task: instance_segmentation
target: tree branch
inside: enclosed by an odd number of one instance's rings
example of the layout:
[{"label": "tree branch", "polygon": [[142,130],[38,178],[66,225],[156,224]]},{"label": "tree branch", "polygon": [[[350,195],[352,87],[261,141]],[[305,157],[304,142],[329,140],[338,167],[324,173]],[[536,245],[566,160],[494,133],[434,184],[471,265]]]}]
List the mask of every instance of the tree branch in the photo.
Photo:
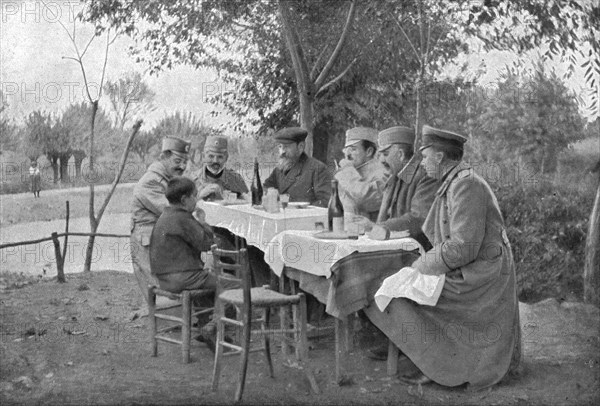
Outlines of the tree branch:
[{"label": "tree branch", "polygon": [[343,71],[336,77],[321,87],[317,92],[316,97],[317,97],[330,87],[336,83],[343,78],[350,69],[358,59],[358,57],[357,57],[346,67],[347,68]]},{"label": "tree branch", "polygon": [[319,63],[324,55],[326,50],[329,48],[329,44],[326,44],[320,53],[315,61],[312,69],[310,73],[310,79],[313,80],[314,80],[317,72],[318,66]]},{"label": "tree branch", "polygon": [[315,82],[315,88],[319,89],[326,79],[334,65],[337,61],[338,57],[341,52],[344,45],[346,39],[350,30],[351,25],[354,18],[356,7],[356,0],[352,0],[352,1],[347,17],[343,30],[335,49],[329,59],[325,66],[317,78]]},{"label": "tree branch", "polygon": [[120,160],[119,169],[117,175],[113,181],[110,189],[101,207],[100,208],[97,216],[98,220],[101,218],[121,178],[127,159],[131,146],[142,124],[142,120],[140,118],[134,125],[131,133],[128,139],[124,150]]},{"label": "tree branch", "polygon": [[408,36],[402,27],[396,16],[394,16],[391,12],[390,14],[398,26],[414,52],[417,59],[420,64],[422,63],[421,60],[420,56],[409,37]]},{"label": "tree branch", "polygon": [[87,51],[89,47],[93,41],[96,37],[96,35],[93,35],[90,39],[86,46],[85,47],[81,55],[81,58],[83,58],[83,57]]}]

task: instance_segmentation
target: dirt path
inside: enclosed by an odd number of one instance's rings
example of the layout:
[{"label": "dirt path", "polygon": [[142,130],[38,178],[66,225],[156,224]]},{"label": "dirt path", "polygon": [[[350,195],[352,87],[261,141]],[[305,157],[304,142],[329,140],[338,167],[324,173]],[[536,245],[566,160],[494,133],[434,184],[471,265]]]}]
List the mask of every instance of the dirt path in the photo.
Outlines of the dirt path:
[{"label": "dirt path", "polygon": [[[198,404],[231,403],[237,375],[237,361],[228,359],[220,390],[214,394],[210,389],[212,354],[202,343],[192,349],[192,364],[180,364],[180,349],[162,344],[157,358],[150,357],[147,321],[132,274],[108,271],[68,275],[66,285],[46,280],[20,288],[0,291],[1,307],[0,311],[1,333],[0,404],[7,404]],[[559,303],[552,299],[533,305],[521,305],[521,318],[524,334],[524,362],[520,374],[485,392],[470,393],[460,388],[451,389],[428,384],[421,389],[400,384],[397,379],[385,375],[385,363],[368,360],[363,348],[373,343],[373,333],[365,328],[355,335],[355,350],[348,356],[351,378],[348,385],[339,387],[334,381],[334,357],[332,336],[326,336],[311,340],[310,362],[315,370],[322,395],[312,394],[302,373],[296,369],[283,366],[279,354],[275,357],[276,379],[265,377],[266,368],[262,355],[252,354],[244,402],[251,404],[475,404],[557,404],[597,404],[599,400],[599,313],[597,308],[577,303]]]}]

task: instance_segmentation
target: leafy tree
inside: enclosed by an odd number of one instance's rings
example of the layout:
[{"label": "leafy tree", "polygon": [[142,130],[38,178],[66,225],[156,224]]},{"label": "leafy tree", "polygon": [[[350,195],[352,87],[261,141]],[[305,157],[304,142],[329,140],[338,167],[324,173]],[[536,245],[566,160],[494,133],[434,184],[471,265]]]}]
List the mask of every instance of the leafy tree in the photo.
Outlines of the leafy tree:
[{"label": "leafy tree", "polygon": [[131,72],[115,81],[107,81],[104,91],[109,98],[112,111],[115,117],[114,122],[115,127],[123,131],[126,124],[140,118],[141,115],[155,110],[153,103],[155,93],[143,80],[139,72]]},{"label": "leafy tree", "polygon": [[28,115],[25,121],[24,128],[24,133],[21,142],[21,147],[30,160],[36,160],[40,154],[44,154],[49,162],[53,170],[53,182],[57,184],[59,177],[59,158],[69,150],[69,144],[63,133],[58,131],[57,120],[50,114],[40,110],[36,110]]},{"label": "leafy tree", "polygon": [[215,134],[217,131],[207,126],[191,112],[182,112],[178,111],[161,119],[153,129],[151,139],[154,140],[154,144],[160,143],[163,138],[169,136],[174,136],[191,141],[191,149],[190,160],[193,164],[196,160],[196,154],[203,149],[205,140],[207,136]]},{"label": "leafy tree", "polygon": [[[58,130],[63,132],[69,143],[70,148],[70,152],[74,159],[76,175],[77,180],[81,178],[81,168],[83,160],[87,157],[88,153],[87,149],[89,144],[90,124],[89,118],[92,111],[92,106],[86,102],[82,102],[78,104],[72,104],[63,112],[59,122]],[[96,133],[100,141],[100,145],[96,144],[94,153],[98,154],[103,148],[113,132],[113,128],[109,119],[102,109],[98,107],[98,112],[96,113],[95,128]],[[61,178],[63,172],[67,172],[66,161],[64,167],[61,159]]]},{"label": "leafy tree", "polygon": [[15,137],[17,129],[10,121],[6,116],[5,112],[8,107],[8,104],[1,90],[0,91],[0,155],[3,151],[12,150],[16,147],[16,139]]},{"label": "leafy tree", "polygon": [[477,120],[489,152],[499,161],[504,157],[528,157],[535,165],[536,170],[545,173],[554,171],[557,153],[573,142],[583,137],[583,120],[580,115],[575,97],[553,73],[547,74],[540,65],[532,76],[524,83],[523,78],[513,71],[506,73],[495,95],[488,100],[485,111]]}]

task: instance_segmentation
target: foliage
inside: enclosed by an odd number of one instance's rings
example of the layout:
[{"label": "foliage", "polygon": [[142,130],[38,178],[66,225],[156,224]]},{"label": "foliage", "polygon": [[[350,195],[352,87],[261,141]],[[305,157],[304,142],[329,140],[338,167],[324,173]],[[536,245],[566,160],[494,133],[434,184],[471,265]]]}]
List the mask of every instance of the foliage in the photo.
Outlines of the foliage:
[{"label": "foliage", "polygon": [[1,155],[3,151],[14,150],[16,146],[16,140],[19,138],[16,135],[17,129],[6,116],[5,112],[8,107],[8,103],[7,103],[3,94],[0,89],[0,153]]},{"label": "foliage", "polygon": [[[72,104],[62,113],[59,123],[59,130],[63,132],[71,150],[84,153],[84,157],[89,151],[89,142],[92,108],[90,104],[86,102],[82,102],[78,104]],[[95,117],[95,133],[98,137],[99,142],[95,144],[94,153],[96,154],[100,153],[108,146],[108,142],[113,132],[113,127],[111,122],[105,112],[99,107]]]},{"label": "foliage", "polygon": [[527,79],[529,83],[523,83],[523,77],[509,70],[499,84],[495,97],[490,98],[486,104],[484,113],[475,118],[477,133],[484,141],[488,148],[488,154],[498,161],[507,156],[514,157],[518,156],[525,157],[543,174],[554,170],[558,152],[583,136],[583,121],[579,113],[575,98],[553,72],[548,74],[540,67]]},{"label": "foliage", "polygon": [[561,188],[551,182],[541,181],[534,184],[521,183],[498,189],[496,193],[506,222],[508,235],[511,242],[516,263],[519,298],[523,301],[536,301],[545,297],[565,297],[569,295],[581,299],[585,241],[589,212],[593,202],[593,196],[589,189],[577,191],[567,188]]},{"label": "foliage", "polygon": [[155,93],[143,80],[139,72],[131,72],[115,81],[108,81],[105,85],[105,93],[109,98],[112,111],[114,115],[114,126],[122,131],[127,123],[131,123],[134,120],[141,118],[140,116],[156,109],[153,103]]}]

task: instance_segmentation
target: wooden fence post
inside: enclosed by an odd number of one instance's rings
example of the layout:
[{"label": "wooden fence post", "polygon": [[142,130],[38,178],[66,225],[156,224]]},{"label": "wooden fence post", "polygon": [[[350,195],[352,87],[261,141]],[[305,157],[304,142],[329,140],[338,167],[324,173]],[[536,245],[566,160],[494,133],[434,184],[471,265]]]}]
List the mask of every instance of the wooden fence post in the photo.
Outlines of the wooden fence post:
[{"label": "wooden fence post", "polygon": [[57,272],[57,280],[60,284],[66,282],[64,274],[64,260],[63,260],[60,248],[60,244],[57,233],[53,231],[52,236],[52,240],[54,244],[54,248],[56,260]]}]

